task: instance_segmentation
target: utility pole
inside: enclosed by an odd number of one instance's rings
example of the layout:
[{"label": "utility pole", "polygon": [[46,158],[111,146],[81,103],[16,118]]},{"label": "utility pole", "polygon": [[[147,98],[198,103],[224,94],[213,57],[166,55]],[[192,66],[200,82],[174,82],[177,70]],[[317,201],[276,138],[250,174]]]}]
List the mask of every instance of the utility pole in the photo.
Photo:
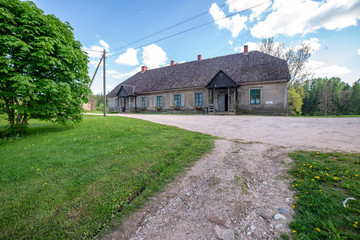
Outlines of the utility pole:
[{"label": "utility pole", "polygon": [[104,117],[106,117],[106,63],[105,58],[106,60],[106,53],[104,48],[103,55],[103,84],[104,100]]}]

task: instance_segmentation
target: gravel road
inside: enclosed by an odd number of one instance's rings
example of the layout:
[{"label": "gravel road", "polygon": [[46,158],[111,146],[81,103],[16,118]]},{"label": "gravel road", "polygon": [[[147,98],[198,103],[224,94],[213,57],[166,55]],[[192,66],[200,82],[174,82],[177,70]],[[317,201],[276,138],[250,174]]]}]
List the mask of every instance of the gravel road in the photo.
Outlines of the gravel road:
[{"label": "gravel road", "polygon": [[210,134],[222,138],[215,141],[215,147],[212,153],[206,155],[173,182],[166,186],[163,192],[156,195],[142,208],[123,220],[120,228],[113,228],[102,238],[109,239],[220,239],[228,240],[237,239],[278,239],[282,233],[291,233],[288,224],[292,219],[293,214],[292,205],[295,200],[293,192],[289,190],[290,180],[287,174],[287,170],[291,165],[291,160],[287,154],[300,149],[322,151],[360,152],[360,118],[304,118],[249,116],[225,116],[120,114],[115,116],[131,117],[174,126],[189,130]]}]

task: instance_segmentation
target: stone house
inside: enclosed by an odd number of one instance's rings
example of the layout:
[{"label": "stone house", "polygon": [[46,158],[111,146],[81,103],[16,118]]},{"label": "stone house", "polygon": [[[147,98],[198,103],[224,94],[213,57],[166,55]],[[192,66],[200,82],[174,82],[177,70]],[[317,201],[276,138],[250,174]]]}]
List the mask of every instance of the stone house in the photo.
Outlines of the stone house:
[{"label": "stone house", "polygon": [[143,65],[141,71],[118,85],[108,94],[109,111],[129,112],[156,111],[172,112],[176,111],[195,112],[203,113],[205,111],[211,114],[240,114],[244,113],[257,114],[285,114],[287,109],[287,83],[290,79],[290,75],[286,61],[258,51],[249,51],[245,44],[243,53],[217,57],[209,59],[203,59],[199,54],[197,61],[174,64],[172,60],[169,66],[149,70]]}]

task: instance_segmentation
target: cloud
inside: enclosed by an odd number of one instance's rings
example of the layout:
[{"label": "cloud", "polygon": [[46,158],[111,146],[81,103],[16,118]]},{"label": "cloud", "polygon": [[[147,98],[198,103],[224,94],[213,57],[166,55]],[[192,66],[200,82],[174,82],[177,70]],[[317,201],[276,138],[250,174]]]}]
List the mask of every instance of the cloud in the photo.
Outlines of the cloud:
[{"label": "cloud", "polygon": [[241,16],[237,14],[230,18],[225,18],[226,16],[224,12],[220,9],[216,3],[213,3],[210,8],[209,12],[213,18],[216,22],[215,22],[218,26],[219,29],[225,29],[229,30],[232,34],[232,37],[237,37],[242,29],[246,28],[245,22],[248,20],[248,16]]},{"label": "cloud", "polygon": [[228,40],[229,45],[232,46],[233,45],[233,41],[232,40]]},{"label": "cloud", "polygon": [[138,67],[133,70],[129,72],[123,73],[113,70],[107,70],[106,72],[108,76],[114,79],[121,79],[130,77],[134,75],[140,71],[140,67]]},{"label": "cloud", "polygon": [[104,47],[103,48],[107,51],[109,50],[109,44],[107,44],[104,40],[100,40],[100,45]]},{"label": "cloud", "polygon": [[125,53],[121,54],[115,61],[116,63],[121,64],[127,65],[134,66],[138,65],[139,63],[137,56],[137,52],[139,51],[132,48],[128,48]]},{"label": "cloud", "polygon": [[97,67],[97,66],[99,62],[98,60],[90,60],[89,64],[90,62],[90,66],[91,65],[95,67]]},{"label": "cloud", "polygon": [[320,49],[321,45],[319,42],[319,39],[315,38],[311,38],[308,40],[304,40],[303,42],[304,44],[309,45],[314,52]]},{"label": "cloud", "polygon": [[355,26],[360,18],[360,1],[356,0],[344,0],[340,1],[336,0],[321,1],[303,0],[275,0],[271,8],[272,11],[264,20],[257,23],[250,30],[253,37],[260,38],[264,38],[273,37],[280,34],[288,36],[293,36],[300,33],[304,35],[310,32],[315,32],[319,29],[324,28],[328,30],[339,30],[351,26]]},{"label": "cloud", "polygon": [[320,61],[309,60],[306,64],[306,66],[314,75],[314,77],[339,77],[343,75],[347,74],[351,72],[351,70],[345,66],[331,65],[325,65],[325,63]]},{"label": "cloud", "polygon": [[[271,5],[271,1],[268,2],[264,4],[264,0],[240,0],[242,1],[227,0],[226,3],[229,7],[229,12],[235,12],[242,11],[249,8],[254,7],[254,8],[251,9],[251,13],[249,19],[251,21],[255,21],[253,20],[259,19],[260,15],[266,11]],[[255,7],[253,6],[255,6],[261,4],[260,6]]]},{"label": "cloud", "polygon": [[259,49],[258,47],[258,43],[252,42],[246,42],[243,46],[238,46],[234,48],[234,52],[238,52],[242,53],[244,51],[244,47],[243,47],[244,45],[248,45],[248,51],[251,52],[249,51],[254,51]]},{"label": "cloud", "polygon": [[166,64],[167,58],[168,60],[166,53],[162,48],[155,44],[153,44],[143,47],[142,57],[143,61],[143,64],[149,67],[150,68],[157,68]]},{"label": "cloud", "polygon": [[103,48],[102,48],[99,46],[95,45],[90,48],[88,48],[84,46],[82,49],[83,51],[87,52],[88,56],[91,58],[100,58],[102,56],[103,52]]},{"label": "cloud", "polygon": [[357,50],[357,51],[360,56],[360,49]]},{"label": "cloud", "polygon": [[[89,57],[92,58],[100,58],[103,54],[103,52],[104,48],[107,52],[108,51],[110,46],[104,40],[100,40],[99,42],[101,46],[97,45],[92,46],[89,48],[88,49],[85,45],[82,49],[83,51],[87,52]],[[110,54],[107,54],[107,56],[110,56]]]}]

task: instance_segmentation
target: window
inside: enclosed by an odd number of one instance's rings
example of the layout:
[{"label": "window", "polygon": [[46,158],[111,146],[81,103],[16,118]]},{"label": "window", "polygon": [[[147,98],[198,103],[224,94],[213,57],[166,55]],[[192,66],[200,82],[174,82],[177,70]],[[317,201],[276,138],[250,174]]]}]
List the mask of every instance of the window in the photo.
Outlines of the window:
[{"label": "window", "polygon": [[142,108],[146,108],[147,106],[147,97],[142,97]]},{"label": "window", "polygon": [[162,107],[163,101],[162,96],[157,96],[156,101],[156,106],[158,107]]},{"label": "window", "polygon": [[181,106],[181,95],[177,94],[175,95],[174,96],[174,106],[179,107]]},{"label": "window", "polygon": [[257,104],[261,104],[261,89],[251,89],[250,92],[250,105]]},{"label": "window", "polygon": [[119,98],[116,98],[115,101],[115,108],[118,108],[119,106]]},{"label": "window", "polygon": [[203,104],[203,93],[195,93],[195,106],[202,106]]}]

